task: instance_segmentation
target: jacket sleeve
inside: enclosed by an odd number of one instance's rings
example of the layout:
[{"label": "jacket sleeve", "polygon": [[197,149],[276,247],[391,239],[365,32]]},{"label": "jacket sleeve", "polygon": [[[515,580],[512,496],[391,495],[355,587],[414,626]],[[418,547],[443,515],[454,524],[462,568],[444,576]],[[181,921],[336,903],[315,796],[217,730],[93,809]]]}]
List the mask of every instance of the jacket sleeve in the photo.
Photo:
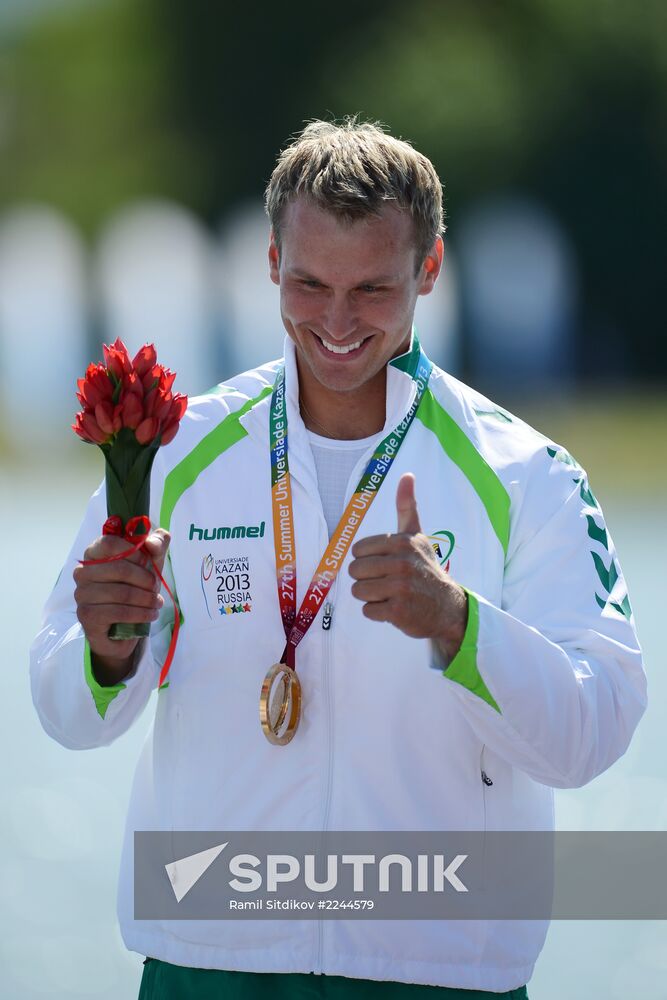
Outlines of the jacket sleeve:
[{"label": "jacket sleeve", "polygon": [[44,731],[60,744],[69,749],[87,749],[108,745],[128,730],[142,712],[158,682],[160,670],[172,630],[173,614],[166,599],[160,618],[152,625],[150,639],[140,641],[132,670],[122,683],[108,687],[99,686],[93,674],[89,647],[75,611],[73,571],[86,547],[99,535],[106,516],[105,488],[103,483],[90,500],[83,523],[53,590],[44,608],[41,628],[34,640],[30,652],[30,674],[32,698]]},{"label": "jacket sleeve", "polygon": [[563,788],[581,787],[606,769],[625,752],[646,706],[646,679],[629,599],[617,556],[600,508],[588,485],[586,475],[567,454],[553,449],[547,469],[543,466],[526,496],[513,525],[504,578],[502,606],[498,607],[469,591],[469,618],[463,645],[445,671],[446,682],[456,694],[481,740],[499,755],[543,784]]}]

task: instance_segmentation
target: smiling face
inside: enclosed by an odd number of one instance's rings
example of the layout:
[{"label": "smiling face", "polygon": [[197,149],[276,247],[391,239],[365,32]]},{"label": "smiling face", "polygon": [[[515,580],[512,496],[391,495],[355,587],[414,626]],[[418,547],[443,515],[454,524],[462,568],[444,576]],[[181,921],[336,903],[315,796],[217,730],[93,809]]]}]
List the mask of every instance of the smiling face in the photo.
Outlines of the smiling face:
[{"label": "smiling face", "polygon": [[301,196],[286,206],[280,229],[280,252],[272,235],[269,250],[271,280],[280,286],[281,314],[286,331],[296,346],[301,391],[311,399],[315,393],[320,400],[332,394],[350,394],[363,388],[365,394],[380,387],[384,394],[385,368],[390,359],[408,350],[417,296],[431,292],[442,262],[442,241],[440,237],[417,272],[413,222],[409,213],[387,203],[381,214],[349,222],[319,207],[313,200]]}]

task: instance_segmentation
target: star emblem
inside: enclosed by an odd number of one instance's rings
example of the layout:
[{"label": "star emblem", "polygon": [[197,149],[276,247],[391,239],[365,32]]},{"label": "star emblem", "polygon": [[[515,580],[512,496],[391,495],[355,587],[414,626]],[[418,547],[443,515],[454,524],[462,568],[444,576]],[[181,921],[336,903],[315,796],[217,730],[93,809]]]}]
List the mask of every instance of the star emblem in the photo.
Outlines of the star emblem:
[{"label": "star emblem", "polygon": [[243,605],[243,611],[246,612],[250,612],[251,610],[251,605],[248,603],[247,603]]}]

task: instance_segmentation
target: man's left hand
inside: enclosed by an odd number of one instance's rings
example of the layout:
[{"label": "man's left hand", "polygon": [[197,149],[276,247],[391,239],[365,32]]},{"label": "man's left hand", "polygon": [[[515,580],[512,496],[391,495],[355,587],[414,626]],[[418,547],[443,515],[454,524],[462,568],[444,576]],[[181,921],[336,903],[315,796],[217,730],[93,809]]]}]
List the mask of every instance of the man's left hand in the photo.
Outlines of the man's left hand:
[{"label": "man's left hand", "polygon": [[459,650],[467,623],[467,594],[440,566],[428,538],[422,533],[415,496],[415,478],[410,472],[400,478],[396,496],[398,533],[369,536],[354,543],[349,571],[355,582],[352,587],[352,594],[364,602],[363,614],[373,621],[390,622],[410,637],[433,639],[449,663]]}]

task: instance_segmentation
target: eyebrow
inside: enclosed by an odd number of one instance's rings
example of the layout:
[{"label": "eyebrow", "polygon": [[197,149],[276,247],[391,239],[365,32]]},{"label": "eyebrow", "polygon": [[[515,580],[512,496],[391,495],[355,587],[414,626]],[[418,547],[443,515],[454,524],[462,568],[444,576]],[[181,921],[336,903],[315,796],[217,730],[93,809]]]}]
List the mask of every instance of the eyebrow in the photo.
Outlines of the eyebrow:
[{"label": "eyebrow", "polygon": [[[377,285],[390,284],[396,282],[399,278],[395,275],[383,275],[365,278],[356,283],[356,287],[364,285]],[[292,276],[301,279],[318,281],[326,285],[317,276],[306,271],[296,268],[288,269],[288,273]]]}]

